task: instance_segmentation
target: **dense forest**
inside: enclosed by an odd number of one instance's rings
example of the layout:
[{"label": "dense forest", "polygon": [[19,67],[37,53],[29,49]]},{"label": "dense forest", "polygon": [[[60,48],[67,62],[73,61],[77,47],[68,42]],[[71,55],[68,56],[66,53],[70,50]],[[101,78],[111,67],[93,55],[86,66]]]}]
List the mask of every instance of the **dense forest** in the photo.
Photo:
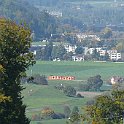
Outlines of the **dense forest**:
[{"label": "dense forest", "polygon": [[122,0],[108,0],[110,1],[104,0],[106,1],[98,0],[75,0],[77,1],[71,0],[49,0],[33,0],[29,2],[33,4],[31,5],[39,6],[37,7],[41,9],[39,10],[43,10],[44,8],[50,11],[57,11],[62,12],[62,16],[61,21],[63,24],[69,24],[73,27],[76,27],[82,31],[91,30],[95,31],[99,31],[103,28],[107,26],[111,26],[115,30],[123,31],[124,29],[124,15],[123,11],[124,5],[124,1]]},{"label": "dense forest", "polygon": [[[51,34],[58,34],[66,32],[75,32],[75,30],[79,32],[90,32],[88,31],[98,32],[105,28],[106,26],[111,28],[112,30],[119,31],[124,31],[124,15],[123,11],[124,7],[124,1],[122,0],[111,0],[107,1],[97,0],[75,0],[77,1],[71,0],[41,0],[20,0],[0,0],[0,16],[3,17],[8,18],[17,22],[17,23],[26,22],[31,29],[35,34],[35,38],[38,40],[44,39],[46,38],[50,38]],[[55,17],[57,16],[51,14],[51,12],[63,14],[59,17]]]},{"label": "dense forest", "polygon": [[0,16],[3,17],[16,21],[18,23],[27,23],[28,25],[31,29],[31,30],[35,32],[37,38],[38,37],[46,37],[50,36],[51,33],[55,32],[56,28],[56,20],[45,11],[40,12],[39,10],[30,4],[25,0],[26,1],[22,0],[21,1],[19,0],[0,0]]}]

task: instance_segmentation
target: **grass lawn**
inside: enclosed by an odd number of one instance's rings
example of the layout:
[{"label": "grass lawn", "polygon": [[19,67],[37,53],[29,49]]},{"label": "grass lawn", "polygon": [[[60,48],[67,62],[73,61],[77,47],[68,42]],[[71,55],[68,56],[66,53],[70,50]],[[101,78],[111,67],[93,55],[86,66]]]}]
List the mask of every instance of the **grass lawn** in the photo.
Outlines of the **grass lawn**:
[{"label": "grass lawn", "polygon": [[[26,85],[22,85],[26,88],[22,93],[24,97],[24,102],[27,106],[27,108],[26,112],[28,117],[31,118],[32,115],[40,113],[43,108],[45,107],[49,107],[53,109],[56,113],[64,113],[64,106],[67,105],[72,109],[74,106],[78,106],[78,107],[81,111],[82,106],[90,99],[88,98],[80,98],[68,97],[63,94],[62,91],[57,90],[53,87],[54,85],[55,84],[51,85],[45,86],[30,84],[24,84]],[[65,120],[58,119],[60,120],[48,120],[41,122],[44,124],[55,124],[60,123],[65,124]],[[31,124],[37,124],[37,122],[31,122]],[[28,91],[31,90],[32,88],[32,91],[29,95]]]},{"label": "grass lawn", "polygon": [[54,62],[38,61],[37,62],[32,68],[30,68],[27,72],[29,76],[31,73],[31,69],[33,74],[39,74],[49,76],[51,75],[70,76],[68,75],[77,77],[76,78],[76,80],[87,80],[88,77],[97,75],[98,74],[102,76],[102,79],[106,80],[112,76],[114,75],[118,76],[122,76],[124,75],[123,66],[124,68],[124,63],[116,63],[108,62],[104,63],[94,62],[71,62],[73,61],[65,62],[66,61]]},{"label": "grass lawn", "polygon": [[[30,84],[26,85],[23,86],[27,88],[23,91],[24,101],[27,106],[28,113],[29,112],[42,110],[41,109],[46,106],[52,107],[56,112],[63,112],[64,105],[69,105],[71,107],[76,106],[76,105],[80,107],[89,99],[87,98],[78,98],[68,97],[64,95],[61,91],[54,89],[54,87],[50,86],[42,86]],[[28,92],[31,88],[33,91],[29,94]]]},{"label": "grass lawn", "polygon": [[[53,62],[37,61],[35,65],[28,70],[26,74],[31,75],[31,69],[33,74],[39,74],[48,76],[52,75],[69,76],[75,76],[77,80],[73,81],[63,81],[59,80],[55,81],[48,81],[48,86],[37,85],[31,84],[24,84],[23,86],[26,88],[22,93],[24,97],[24,102],[27,106],[27,116],[31,118],[32,114],[36,114],[40,113],[43,107],[50,107],[57,113],[64,113],[64,106],[66,105],[70,106],[71,110],[74,106],[78,106],[81,111],[81,107],[83,107],[88,100],[93,99],[90,97],[80,98],[68,97],[63,94],[63,92],[55,89],[54,86],[58,85],[62,83],[65,85],[70,85],[76,88],[77,88],[79,84],[84,82],[86,81],[88,77],[94,76],[98,74],[100,74],[101,75],[103,80],[109,80],[107,79],[114,75],[119,76],[124,76],[124,72],[123,69],[124,63],[116,63],[108,62],[104,63],[94,62],[67,62],[63,61],[57,62]],[[60,120],[48,120],[41,122],[44,124],[57,124],[57,123],[61,124],[65,124],[65,120],[64,120],[58,119]],[[101,88],[103,89],[107,89],[108,91],[112,87],[105,85]],[[31,122],[31,124],[37,124],[37,122]],[[29,93],[30,90],[32,90],[32,92]],[[79,80],[83,80],[82,82]]]},{"label": "grass lawn", "polygon": [[[66,119],[57,119],[59,120],[55,119],[54,120],[50,120],[42,121],[42,124],[66,124]],[[33,121],[33,122],[30,123],[32,124],[37,124],[37,121]]]}]

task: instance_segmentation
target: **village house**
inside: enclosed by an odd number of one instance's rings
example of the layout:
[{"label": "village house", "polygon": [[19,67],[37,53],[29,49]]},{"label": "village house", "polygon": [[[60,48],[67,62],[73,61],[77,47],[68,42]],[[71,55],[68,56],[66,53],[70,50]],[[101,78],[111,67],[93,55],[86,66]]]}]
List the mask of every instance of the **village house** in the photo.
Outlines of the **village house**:
[{"label": "village house", "polygon": [[97,52],[99,52],[100,56],[105,56],[106,53],[108,53],[110,60],[115,60],[116,61],[121,59],[121,53],[120,53],[116,50],[106,50],[105,48],[99,47],[97,48],[91,48],[87,49],[87,51],[85,51],[85,55],[88,51],[89,53],[89,54],[93,54],[93,51],[96,49]]},{"label": "village house", "polygon": [[78,55],[72,56],[72,60],[75,61],[84,61],[84,55],[80,54]]},{"label": "village house", "polygon": [[78,47],[75,45],[64,45],[65,49],[66,49],[67,53],[71,52],[75,53],[75,49]]},{"label": "village house", "polygon": [[107,50],[108,55],[109,53],[110,60],[116,60],[116,61],[120,59],[121,59],[121,53],[118,53],[117,50]]},{"label": "village house", "polygon": [[90,34],[84,34],[80,33],[75,35],[77,36],[77,37],[80,42],[83,40],[85,40],[87,38],[91,38],[97,41],[100,41],[100,37],[96,36],[98,35]]}]

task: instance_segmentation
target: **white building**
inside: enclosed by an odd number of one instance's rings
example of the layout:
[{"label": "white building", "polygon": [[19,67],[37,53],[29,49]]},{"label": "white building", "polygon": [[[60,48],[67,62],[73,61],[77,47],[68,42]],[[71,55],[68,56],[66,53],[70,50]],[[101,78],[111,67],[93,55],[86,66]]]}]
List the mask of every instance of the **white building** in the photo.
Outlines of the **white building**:
[{"label": "white building", "polygon": [[101,56],[105,56],[105,55],[107,51],[105,50],[100,49],[102,50],[99,51],[100,55]]},{"label": "white building", "polygon": [[95,49],[96,49],[97,52],[101,52],[99,51],[103,49],[100,47],[97,48],[90,48],[89,47],[88,51],[91,55]]},{"label": "white building", "polygon": [[81,42],[81,41],[86,39],[84,38],[91,38],[97,41],[100,41],[100,39],[97,35],[89,34],[83,34],[81,33],[76,35],[79,41]]},{"label": "white building", "polygon": [[106,50],[103,48],[99,47],[99,48],[90,48],[86,51],[90,53],[88,54],[93,54],[93,51],[96,49],[96,51],[100,53],[100,56],[105,56],[106,53],[110,54],[109,55],[110,60],[115,60],[116,61],[122,58],[121,55],[122,54],[117,52],[119,51],[115,50]]},{"label": "white building", "polygon": [[117,50],[108,50],[107,53],[109,54],[110,60],[117,60],[121,59],[121,53],[118,53]]},{"label": "white building", "polygon": [[84,51],[84,55],[86,55],[89,49],[87,48],[89,47],[83,47]]},{"label": "white building", "polygon": [[72,60],[75,61],[84,61],[84,56],[82,55],[75,55],[77,56],[72,56]]},{"label": "white building", "polygon": [[67,53],[71,52],[75,53],[75,49],[78,47],[75,45],[64,45],[67,52]]}]

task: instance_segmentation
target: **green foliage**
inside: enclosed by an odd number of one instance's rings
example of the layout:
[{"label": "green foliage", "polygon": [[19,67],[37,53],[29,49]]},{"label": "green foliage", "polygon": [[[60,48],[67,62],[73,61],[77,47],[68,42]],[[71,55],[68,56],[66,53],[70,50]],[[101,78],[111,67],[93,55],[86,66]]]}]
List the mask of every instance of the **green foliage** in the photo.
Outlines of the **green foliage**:
[{"label": "green foliage", "polygon": [[[44,85],[48,85],[48,82],[45,76],[44,75],[40,76],[41,75],[37,74],[35,75],[34,75],[30,77],[29,76],[29,81],[30,81],[32,81],[28,83],[31,83]],[[30,80],[30,79],[31,79],[32,80]]]},{"label": "green foliage", "polygon": [[74,106],[72,112],[73,113],[79,113],[79,111],[78,106]]},{"label": "green foliage", "polygon": [[64,113],[66,118],[68,118],[70,116],[71,112],[71,111],[70,107],[66,105],[65,107],[64,105]]},{"label": "green foliage", "polygon": [[53,44],[54,43],[50,42],[45,46],[45,60],[51,60],[52,58],[51,53],[52,55]]},{"label": "green foliage", "polygon": [[116,123],[121,124],[122,122],[123,113],[124,107],[124,101],[123,103],[124,95],[124,90],[119,90],[121,91],[116,90],[118,91],[113,91],[112,90],[111,95],[107,96],[107,95],[98,96],[100,97],[96,98],[95,103],[92,105],[87,106],[87,113],[93,121],[93,122],[97,122],[99,124],[105,124],[109,123],[110,124],[114,124]]},{"label": "green foliage", "polygon": [[75,53],[78,54],[82,54],[83,52],[83,48],[79,46],[75,49]]},{"label": "green foliage", "polygon": [[96,76],[88,78],[87,83],[87,84],[89,88],[89,91],[91,89],[92,90],[96,90],[94,91],[100,90],[101,85],[102,87],[103,81],[104,80],[102,80],[100,75],[96,75]]},{"label": "green foliage", "polygon": [[91,55],[93,60],[99,60],[100,58],[100,56],[99,51],[98,53],[96,49],[95,49],[92,54],[93,55]]},{"label": "green foliage", "polygon": [[49,119],[52,118],[53,113],[54,115],[54,110],[52,108],[48,107],[44,107],[41,112],[41,117],[45,119]]},{"label": "green foliage", "polygon": [[118,0],[115,2],[112,0],[89,0],[85,1],[79,0],[63,0],[65,1],[59,0],[42,0],[44,1],[38,0],[32,0],[34,4],[39,6],[40,4],[40,9],[44,9],[44,6],[51,11],[54,10],[61,11],[64,13],[62,18],[61,22],[65,24],[69,24],[73,27],[77,27],[78,28],[82,31],[92,30],[96,32],[101,30],[101,29],[107,25],[113,26],[114,25],[118,26],[117,30],[118,29],[119,30],[124,29],[120,26],[122,25],[123,27],[123,21],[124,17],[123,10],[123,6],[120,5],[122,5],[124,1],[122,0]]},{"label": "green foliage", "polygon": [[109,58],[109,54],[106,52],[103,60],[107,61],[111,58]]},{"label": "green foliage", "polygon": [[105,28],[104,29],[102,33],[103,33],[102,37],[107,39],[108,37],[109,39],[112,35],[112,29],[111,29],[107,27]]},{"label": "green foliage", "polygon": [[[69,118],[69,122],[68,123],[70,124],[79,124],[79,121],[80,121],[80,114],[79,114],[79,110],[77,106],[74,106]],[[70,122],[70,123],[69,122]]]},{"label": "green foliage", "polygon": [[24,27],[21,25],[17,25],[13,22],[2,18],[0,20],[0,64],[3,68],[5,70],[3,74],[3,78],[5,78],[1,81],[0,79],[0,91],[6,96],[4,97],[9,97],[11,98],[11,102],[7,102],[0,107],[2,107],[4,111],[1,111],[0,109],[0,123],[7,124],[13,123],[14,124],[29,124],[29,120],[25,115],[25,110],[26,106],[22,103],[21,90],[22,92],[23,88],[20,84],[20,78],[22,74],[23,71],[24,73],[29,66],[34,64],[33,57],[32,53],[29,52],[29,50],[31,42],[30,35],[30,31],[28,28]]},{"label": "green foliage", "polygon": [[87,83],[85,84],[79,84],[79,89],[85,91],[100,91],[100,89],[103,83],[103,80],[102,80],[100,75],[97,75],[93,77],[89,77],[87,80]]},{"label": "green foliage", "polygon": [[67,52],[69,53],[65,53],[63,56],[63,59],[67,61],[71,61],[72,60],[73,52]]},{"label": "green foliage", "polygon": [[[2,107],[2,103],[4,103],[8,101],[11,101],[11,98],[6,96],[2,94],[0,94],[0,106],[1,108]],[[1,111],[3,110],[0,108],[0,112]]]},{"label": "green foliage", "polygon": [[39,38],[50,37],[51,33],[55,33],[56,31],[56,26],[57,26],[55,18],[51,16],[45,11],[40,12],[40,11],[33,6],[28,3],[28,0],[27,2],[23,0],[19,1],[21,0],[4,0],[4,3],[3,0],[0,0],[0,10],[1,16],[5,17],[12,20],[16,21],[18,24],[22,22],[26,22],[34,32],[35,33],[37,38]]},{"label": "green foliage", "polygon": [[122,41],[118,41],[117,46],[116,44],[116,49],[120,52],[124,52],[124,42]]},{"label": "green foliage", "polygon": [[63,91],[65,95],[69,96],[69,97],[77,95],[76,94],[76,90],[71,86],[66,86]]},{"label": "green foliage", "polygon": [[65,55],[66,53],[65,47],[61,44],[60,44],[57,46],[53,47],[52,53],[52,57],[53,59],[56,58],[60,58],[58,59],[63,60],[64,53]]},{"label": "green foliage", "polygon": [[82,96],[79,92],[76,96],[79,98],[84,98],[84,96]]}]

